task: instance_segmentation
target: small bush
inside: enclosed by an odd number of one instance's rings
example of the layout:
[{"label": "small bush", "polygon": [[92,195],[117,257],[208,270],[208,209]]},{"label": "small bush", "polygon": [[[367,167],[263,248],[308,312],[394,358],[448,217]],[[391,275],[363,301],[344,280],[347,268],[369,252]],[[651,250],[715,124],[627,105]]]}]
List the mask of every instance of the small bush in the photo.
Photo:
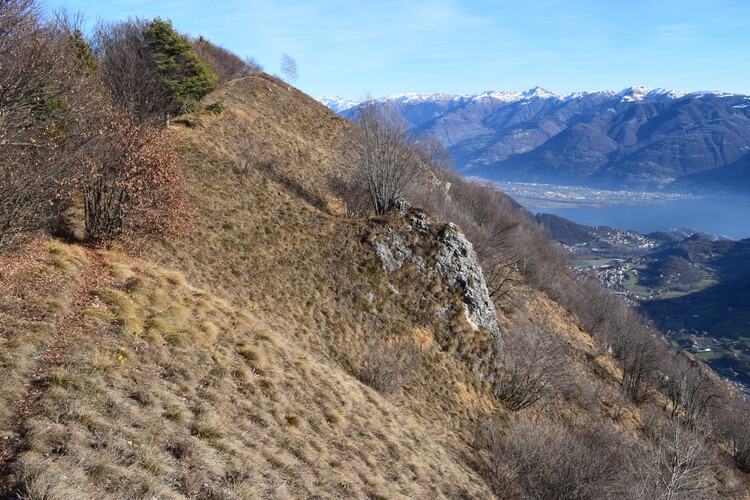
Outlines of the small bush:
[{"label": "small bush", "polygon": [[211,103],[206,106],[206,111],[214,115],[219,115],[226,110],[227,106],[223,101],[217,101],[212,103]]},{"label": "small bush", "polygon": [[479,444],[488,454],[489,461],[486,474],[496,494],[501,498],[519,498],[550,499],[571,498],[584,499],[620,497],[624,483],[625,457],[618,451],[622,446],[615,433],[602,430],[593,430],[583,434],[579,434],[562,425],[550,423],[539,423],[523,420],[503,433],[500,423],[493,422],[484,426],[479,433]]},{"label": "small bush", "polygon": [[388,395],[393,393],[400,388],[410,375],[420,368],[424,357],[415,346],[403,343],[383,344],[373,342],[367,348],[364,361],[358,372],[358,377],[362,382],[383,394]]},{"label": "small bush", "polygon": [[560,355],[561,347],[537,327],[529,323],[515,324],[511,329],[511,334],[506,341],[504,366],[495,385],[495,394],[513,411],[519,411],[532,405],[552,392],[561,390],[565,382],[566,364],[565,357]]}]

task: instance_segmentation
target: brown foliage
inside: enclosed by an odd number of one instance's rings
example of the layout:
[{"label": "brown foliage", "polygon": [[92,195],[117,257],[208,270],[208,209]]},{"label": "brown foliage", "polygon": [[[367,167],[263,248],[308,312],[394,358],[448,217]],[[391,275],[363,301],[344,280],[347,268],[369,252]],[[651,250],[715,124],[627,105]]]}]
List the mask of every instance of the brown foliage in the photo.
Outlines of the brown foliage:
[{"label": "brown foliage", "polygon": [[73,192],[82,191],[86,238],[92,241],[111,239],[123,235],[150,234],[178,234],[186,228],[189,212],[181,171],[176,163],[176,153],[168,144],[163,130],[151,124],[141,123],[114,115],[99,131],[99,135],[80,152],[82,171],[76,176],[67,180],[72,183]]}]

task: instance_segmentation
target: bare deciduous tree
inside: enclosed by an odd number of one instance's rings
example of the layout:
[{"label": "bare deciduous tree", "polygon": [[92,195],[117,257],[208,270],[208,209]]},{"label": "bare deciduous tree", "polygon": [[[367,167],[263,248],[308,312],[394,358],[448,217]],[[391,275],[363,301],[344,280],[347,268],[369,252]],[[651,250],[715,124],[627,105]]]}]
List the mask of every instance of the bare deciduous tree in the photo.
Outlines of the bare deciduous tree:
[{"label": "bare deciduous tree", "polygon": [[647,423],[646,433],[649,446],[645,456],[639,457],[634,464],[638,478],[635,495],[639,498],[668,499],[687,498],[712,498],[714,462],[716,458],[711,456],[706,439],[702,433],[687,428],[676,418],[670,418],[665,421],[656,418],[654,423]]},{"label": "bare deciduous tree", "polygon": [[560,348],[551,338],[530,322],[515,323],[509,330],[505,343],[504,365],[495,384],[494,393],[513,411],[519,411],[532,405],[553,391],[561,389],[565,381],[565,358],[561,355]]},{"label": "bare deciduous tree", "polygon": [[730,446],[732,457],[737,468],[745,472],[750,472],[750,425],[747,418],[750,413],[750,402],[740,395],[736,395],[735,397],[726,399],[721,412],[717,417],[717,425],[721,434],[728,440]]},{"label": "bare deciduous tree", "polygon": [[724,395],[722,388],[712,375],[707,372],[708,368],[704,366],[697,360],[689,360],[682,357],[674,357],[663,369],[666,373],[662,384],[664,392],[670,404],[669,410],[672,418],[680,418],[688,427],[693,428],[698,422],[706,420],[714,410],[718,409],[723,405]]},{"label": "bare deciduous tree", "polygon": [[398,200],[404,196],[408,187],[421,171],[423,164],[423,160],[413,135],[407,130],[405,125],[386,107],[377,107],[370,102],[363,105],[358,111],[355,126],[351,128],[346,145],[347,155],[345,160],[356,182],[362,184],[366,190],[372,209],[378,215],[385,214],[396,208]]},{"label": "bare deciduous tree", "polygon": [[281,57],[281,71],[288,86],[291,87],[298,78],[298,70],[296,62],[292,57],[285,53]]},{"label": "bare deciduous tree", "polygon": [[625,313],[614,316],[611,341],[614,356],[621,362],[622,372],[622,378],[621,382],[624,392],[635,402],[642,402],[656,375],[657,362],[664,357],[664,348],[662,344],[656,337],[656,333],[646,326],[645,321],[627,309]]},{"label": "bare deciduous tree", "polygon": [[96,29],[94,48],[100,62],[102,80],[112,96],[113,105],[129,113],[134,119],[143,120],[161,116],[167,107],[170,100],[169,91],[162,81],[153,59],[144,32],[148,22],[142,19],[137,18],[116,23],[100,24]]},{"label": "bare deciduous tree", "polygon": [[72,138],[80,135],[82,120],[88,110],[98,104],[92,91],[93,86],[79,63],[71,35],[62,26],[42,21],[35,2],[31,0],[9,0],[0,4],[0,247],[8,244],[16,235],[25,230],[43,227],[51,221],[56,211],[55,199],[58,181],[65,176],[70,163],[65,146]]}]

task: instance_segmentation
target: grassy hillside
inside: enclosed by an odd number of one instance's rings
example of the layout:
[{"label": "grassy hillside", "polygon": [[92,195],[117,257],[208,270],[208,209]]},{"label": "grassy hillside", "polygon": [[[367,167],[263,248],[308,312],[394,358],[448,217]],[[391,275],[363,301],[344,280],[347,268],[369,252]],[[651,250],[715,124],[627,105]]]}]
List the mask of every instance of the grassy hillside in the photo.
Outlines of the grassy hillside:
[{"label": "grassy hillside", "polygon": [[[519,277],[509,298],[496,311],[509,352],[514,337],[533,330],[560,359],[555,390],[525,410],[511,413],[474,369],[477,356],[485,349],[485,333],[474,329],[461,313],[461,291],[441,284],[434,275],[436,241],[429,235],[410,234],[407,243],[426,266],[405,265],[389,274],[375,255],[372,243],[385,228],[407,232],[405,218],[398,213],[378,218],[347,220],[328,181],[342,168],[337,162],[338,136],[348,123],[300,92],[267,75],[259,74],[231,82],[207,98],[225,105],[223,113],[187,115],[174,120],[168,134],[177,145],[196,213],[191,232],[183,238],[143,243],[142,248],[89,248],[48,238],[0,261],[0,391],[2,493],[33,498],[486,498],[492,496],[491,459],[476,437],[487,422],[496,422],[508,433],[520,422],[554,422],[582,435],[596,428],[616,436],[623,448],[643,449],[645,411],[625,399],[618,384],[622,374],[610,355],[579,327],[576,317]],[[741,493],[741,482],[728,467],[719,470],[712,491]],[[394,366],[403,368],[392,390],[375,390],[372,376],[389,372]],[[426,214],[427,223],[438,233],[445,223]]]}]

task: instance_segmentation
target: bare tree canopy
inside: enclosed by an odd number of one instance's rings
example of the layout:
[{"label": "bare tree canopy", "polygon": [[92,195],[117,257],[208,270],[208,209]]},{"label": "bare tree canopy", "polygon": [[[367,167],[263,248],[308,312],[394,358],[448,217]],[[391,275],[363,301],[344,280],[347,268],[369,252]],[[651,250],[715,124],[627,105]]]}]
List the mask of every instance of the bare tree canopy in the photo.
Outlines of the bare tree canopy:
[{"label": "bare tree canopy", "polygon": [[192,41],[193,48],[198,56],[204,61],[209,64],[213,72],[216,74],[219,84],[225,83],[234,79],[244,77],[254,73],[262,71],[260,64],[252,58],[249,57],[244,60],[224,47],[215,44],[202,36],[200,36]]},{"label": "bare tree canopy", "polygon": [[386,107],[380,108],[368,102],[360,108],[346,146],[348,151],[347,162],[354,176],[366,189],[372,208],[376,214],[384,214],[396,208],[398,200],[403,196],[412,182],[420,172],[424,161],[415,137],[407,129],[404,123]]},{"label": "bare tree canopy", "polygon": [[144,19],[135,18],[126,21],[110,24],[100,24],[96,29],[94,47],[101,64],[101,77],[105,85],[112,95],[113,102],[120,108],[125,110],[134,117],[141,119],[162,114],[169,102],[169,91],[163,84],[151,54],[144,33],[147,23]]},{"label": "bare tree canopy", "polygon": [[90,67],[81,57],[85,48],[81,37],[67,30],[70,26],[43,22],[34,1],[28,0],[11,0],[0,3],[0,247],[6,245],[17,235],[25,230],[42,228],[54,218],[57,183],[65,174],[71,163],[65,147],[70,143],[80,141],[88,119],[88,110],[97,108],[95,85],[88,76]]},{"label": "bare tree canopy", "polygon": [[298,70],[296,62],[292,57],[285,53],[281,57],[281,71],[285,81],[290,86],[294,84],[298,77]]}]

